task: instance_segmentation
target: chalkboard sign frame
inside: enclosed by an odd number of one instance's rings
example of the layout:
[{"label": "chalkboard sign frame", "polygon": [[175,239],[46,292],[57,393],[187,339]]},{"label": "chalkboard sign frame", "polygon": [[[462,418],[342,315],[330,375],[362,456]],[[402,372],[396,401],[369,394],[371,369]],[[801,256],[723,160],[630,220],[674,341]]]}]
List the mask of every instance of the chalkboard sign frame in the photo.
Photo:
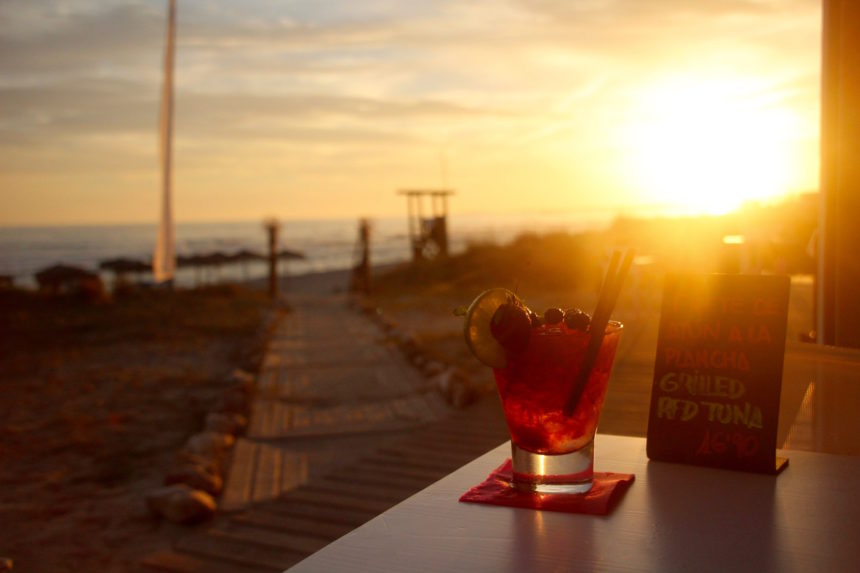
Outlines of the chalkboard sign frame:
[{"label": "chalkboard sign frame", "polygon": [[721,274],[668,273],[665,278],[650,408],[646,450],[649,459],[769,474],[779,473],[789,460],[775,456],[790,284],[789,276]]}]

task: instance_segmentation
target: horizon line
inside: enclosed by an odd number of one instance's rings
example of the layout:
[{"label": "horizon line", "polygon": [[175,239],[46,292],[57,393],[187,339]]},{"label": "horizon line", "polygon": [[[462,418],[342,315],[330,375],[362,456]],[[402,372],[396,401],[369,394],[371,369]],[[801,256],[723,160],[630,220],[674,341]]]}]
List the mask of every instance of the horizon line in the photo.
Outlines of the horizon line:
[{"label": "horizon line", "polygon": [[[748,204],[773,205],[797,199],[804,196],[819,194],[818,188],[789,193],[767,200],[750,200],[725,213],[679,212],[683,207],[662,203],[645,203],[619,206],[599,205],[572,207],[562,210],[546,208],[523,211],[500,211],[496,212],[472,211],[449,213],[449,219],[454,219],[458,216],[471,217],[479,216],[492,217],[554,216],[561,218],[585,214],[594,216],[601,213],[605,215],[609,214],[613,218],[626,217],[640,218],[637,214],[630,211],[643,210],[648,212],[644,218],[670,217],[675,218],[710,216],[721,216],[741,210]],[[154,219],[150,221],[129,221],[107,222],[103,221],[83,222],[37,222],[15,223],[0,222],[0,229],[43,228],[157,226],[158,221]],[[401,214],[382,214],[375,216],[362,215],[350,216],[337,215],[328,217],[320,216],[296,216],[288,218],[275,218],[280,221],[342,221],[366,219],[372,220],[406,218],[406,210]],[[179,225],[245,224],[257,221],[261,224],[273,216],[262,216],[258,218],[216,219],[183,219],[174,221]]]}]

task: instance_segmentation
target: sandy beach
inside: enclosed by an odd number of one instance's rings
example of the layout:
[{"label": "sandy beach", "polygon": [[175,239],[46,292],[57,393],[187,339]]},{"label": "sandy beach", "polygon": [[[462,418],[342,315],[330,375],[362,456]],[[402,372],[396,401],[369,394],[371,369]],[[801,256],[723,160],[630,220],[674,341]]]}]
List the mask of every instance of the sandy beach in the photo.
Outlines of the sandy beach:
[{"label": "sandy beach", "polygon": [[[168,293],[146,292],[101,303],[45,298],[30,292],[2,292],[0,376],[3,380],[0,421],[0,556],[14,559],[16,571],[135,571],[144,555],[169,547],[189,529],[150,516],[143,501],[147,491],[160,485],[178,449],[196,431],[237,368],[253,372],[259,363],[267,325],[276,311],[288,313],[290,294],[345,292],[350,272],[348,270],[282,278],[281,287],[286,305],[272,306],[259,283],[249,288],[222,286]],[[410,333],[429,357],[461,369],[472,381],[473,398],[495,393],[491,371],[472,356],[462,339],[462,320],[451,312],[486,288],[503,285],[518,291],[533,309],[580,307],[590,312],[596,300],[600,259],[579,258],[580,267],[561,273],[557,253],[571,248],[565,237],[552,237],[504,247],[478,246],[463,255],[423,265],[388,266],[374,269],[372,294],[363,301],[399,329]],[[659,274],[646,264],[635,267],[614,316],[626,324],[601,425],[601,432],[643,436],[646,429],[648,400],[661,296]],[[793,287],[788,337],[794,339],[807,328],[811,286],[800,279]],[[525,267],[507,264],[524,258],[524,252],[532,253]]]},{"label": "sandy beach", "polygon": [[253,373],[259,366],[269,329],[277,315],[288,314],[289,295],[300,292],[320,293],[343,292],[348,286],[349,272],[341,270],[282,278],[280,288],[288,305],[273,305],[266,295],[264,281],[174,291],[142,291],[106,301],[89,302],[73,298],[44,296],[32,291],[0,291],[0,444],[0,558],[11,559],[15,572],[100,571],[140,571],[140,561],[147,555],[169,547],[194,529],[151,516],[145,504],[146,493],[161,486],[182,445],[203,427],[205,417],[234,382],[232,374],[237,369]]},{"label": "sandy beach", "polygon": [[204,417],[230,382],[233,369],[253,369],[258,361],[271,308],[262,292],[226,286],[195,291],[145,292],[104,303],[90,303],[65,299],[47,299],[32,292],[0,292],[0,339],[3,351],[0,355],[0,460],[0,556],[14,559],[14,571],[135,571],[142,555],[168,544],[186,529],[154,518],[145,510],[144,493],[161,485],[175,455],[187,437],[201,429]]}]

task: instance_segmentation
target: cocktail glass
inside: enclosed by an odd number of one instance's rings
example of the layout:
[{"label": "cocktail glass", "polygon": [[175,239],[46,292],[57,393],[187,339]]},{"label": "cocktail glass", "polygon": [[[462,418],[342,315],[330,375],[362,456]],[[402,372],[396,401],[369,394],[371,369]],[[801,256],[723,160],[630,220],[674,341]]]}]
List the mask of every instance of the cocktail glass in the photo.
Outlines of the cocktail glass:
[{"label": "cocktail glass", "polygon": [[575,389],[587,352],[590,336],[588,331],[567,328],[564,324],[546,325],[533,329],[527,347],[519,352],[509,354],[504,368],[493,369],[512,443],[513,485],[519,489],[532,492],[581,494],[590,490],[593,483],[594,438],[606,394],[613,363],[623,326],[619,322],[610,321],[580,398],[568,415],[564,408]]}]

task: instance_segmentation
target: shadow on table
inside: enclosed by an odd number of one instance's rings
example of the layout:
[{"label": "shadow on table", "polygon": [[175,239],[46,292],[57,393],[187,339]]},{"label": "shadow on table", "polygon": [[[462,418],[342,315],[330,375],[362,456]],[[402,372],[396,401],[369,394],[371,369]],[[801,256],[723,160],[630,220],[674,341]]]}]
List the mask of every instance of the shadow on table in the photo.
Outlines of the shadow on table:
[{"label": "shadow on table", "polygon": [[[659,571],[783,571],[791,564],[780,563],[777,517],[779,509],[775,504],[776,476],[649,461],[646,474],[647,506],[656,523],[662,524],[661,529],[651,529],[649,544],[654,548],[655,562]],[[743,487],[731,488],[733,481],[739,484],[743,480]],[[690,527],[690,523],[702,522],[702,527]]]}]

